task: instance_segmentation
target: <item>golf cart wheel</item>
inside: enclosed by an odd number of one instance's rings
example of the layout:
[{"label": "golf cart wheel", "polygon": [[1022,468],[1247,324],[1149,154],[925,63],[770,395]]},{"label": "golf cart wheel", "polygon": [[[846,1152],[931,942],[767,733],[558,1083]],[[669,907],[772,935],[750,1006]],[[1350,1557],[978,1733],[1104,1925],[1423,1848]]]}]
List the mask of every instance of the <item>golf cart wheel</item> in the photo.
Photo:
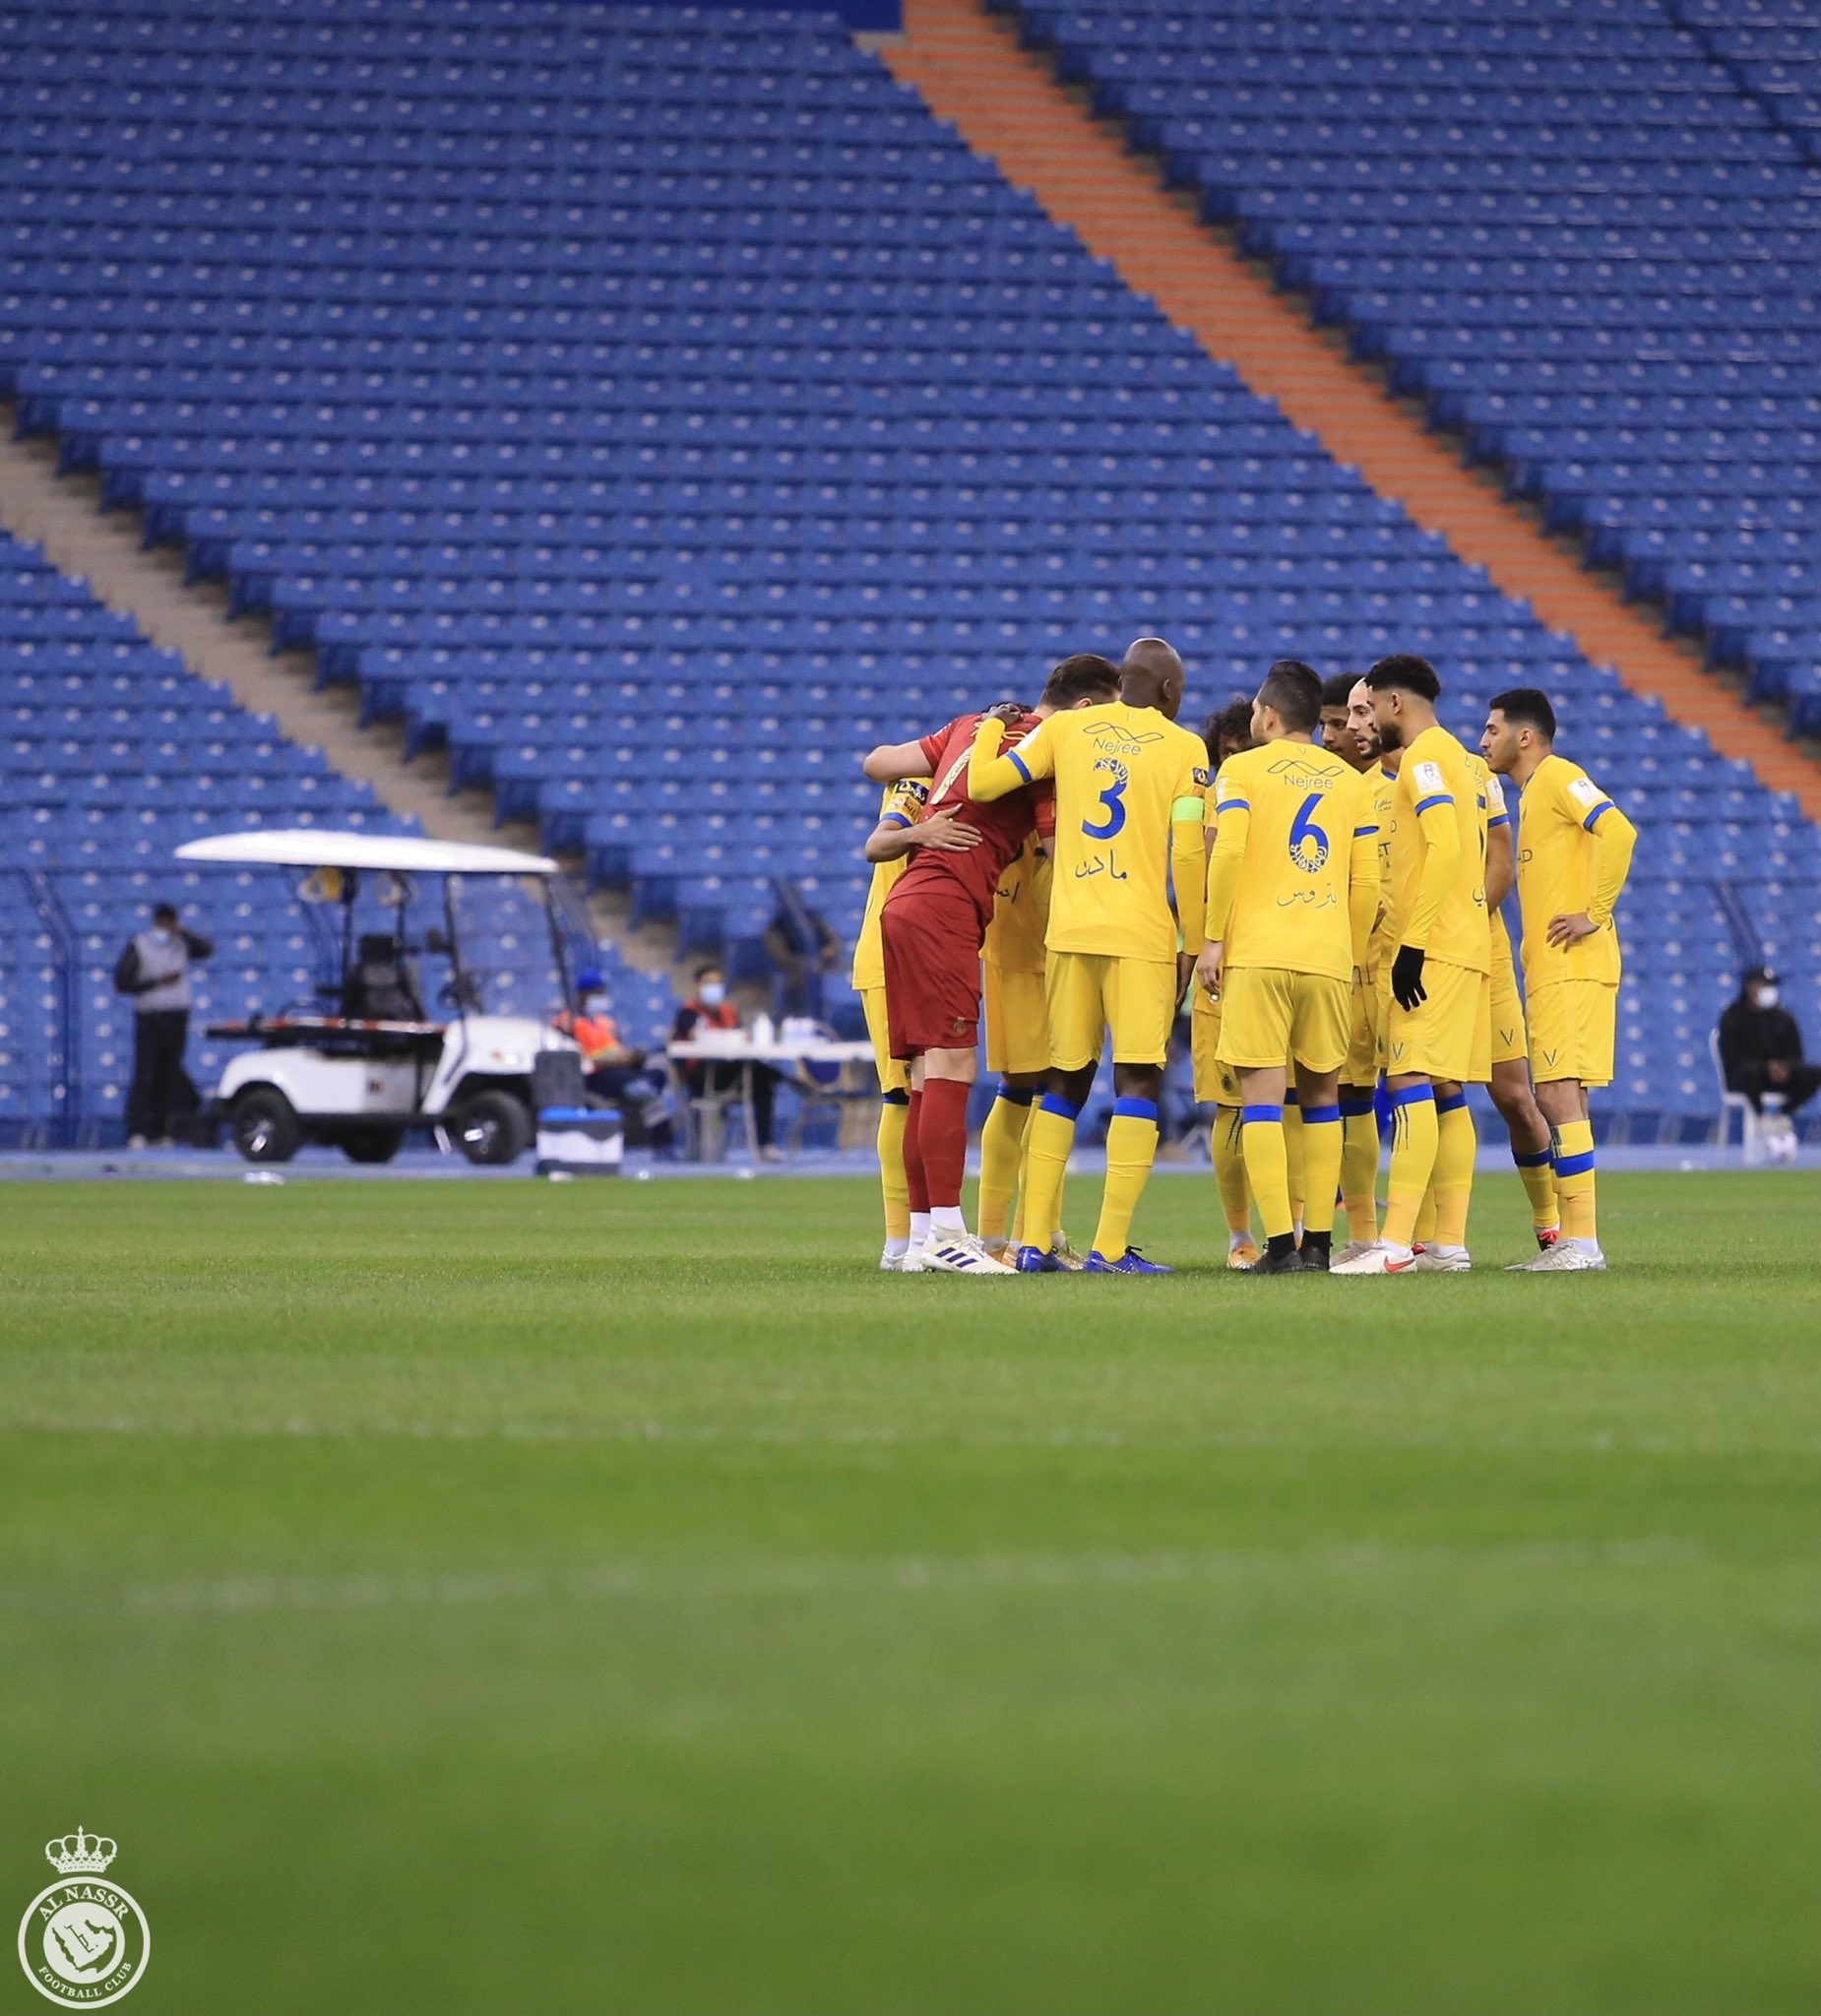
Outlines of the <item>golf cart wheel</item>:
[{"label": "golf cart wheel", "polygon": [[354,1164],[375,1165],[388,1163],[397,1156],[405,1140],[405,1129],[397,1127],[376,1127],[349,1130],[344,1137],[341,1144],[347,1159]]},{"label": "golf cart wheel", "polygon": [[283,1163],[292,1159],[301,1141],[301,1129],[295,1110],[283,1093],[270,1086],[248,1088],[235,1099],[230,1116],[234,1145],[245,1161],[255,1163]]},{"label": "golf cart wheel", "polygon": [[488,1089],[464,1100],[448,1121],[449,1136],[471,1164],[491,1166],[507,1165],[515,1161],[531,1141],[533,1129],[531,1115],[524,1103],[509,1092]]}]

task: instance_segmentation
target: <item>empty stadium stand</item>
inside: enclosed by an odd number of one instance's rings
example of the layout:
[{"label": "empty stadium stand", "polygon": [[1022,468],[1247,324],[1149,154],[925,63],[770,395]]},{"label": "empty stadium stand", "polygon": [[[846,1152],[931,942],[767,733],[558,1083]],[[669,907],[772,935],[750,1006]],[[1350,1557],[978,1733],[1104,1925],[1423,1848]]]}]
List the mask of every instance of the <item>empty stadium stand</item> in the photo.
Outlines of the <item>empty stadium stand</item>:
[{"label": "empty stadium stand", "polygon": [[[1634,973],[1611,1109],[1642,1135],[1699,1128],[1717,1104],[1705,1039],[1761,912],[1812,987],[1821,967],[1816,833],[1794,806],[1582,657],[1196,347],[937,123],[830,19],[515,0],[402,8],[396,0],[174,0],[163,6],[38,0],[0,13],[12,57],[0,87],[0,395],[189,564],[360,693],[368,718],[404,721],[411,749],[446,748],[455,782],[480,785],[679,938],[754,976],[782,874],[850,934],[864,892],[857,847],[877,799],[854,764],[864,746],[1034,683],[1056,656],[1161,628],[1189,659],[1196,715],[1290,651],[1330,669],[1414,647],[1443,667],[1454,724],[1474,732],[1490,693],[1523,680],[1557,694],[1571,743],[1646,826],[1647,855],[1625,915]],[[1774,479],[1799,470],[1800,394],[1780,404]],[[45,806],[39,841],[65,866],[70,815]],[[70,723],[74,764],[104,728]],[[5,866],[31,866],[9,826]]]},{"label": "empty stadium stand", "polygon": [[1801,0],[1765,0],[1755,12],[1723,0],[1212,0],[1200,6],[1029,3],[1016,8],[1023,27],[1204,205],[1347,331],[1357,353],[1385,361],[1396,390],[1416,394],[1601,563],[1621,569],[1629,592],[1664,599],[1671,629],[1699,638],[1713,666],[1745,670],[1753,698],[1788,699],[1794,728],[1821,728],[1816,550],[1821,541],[1821,410],[1815,328],[1821,297],[1821,193],[1811,100],[1819,15]]}]

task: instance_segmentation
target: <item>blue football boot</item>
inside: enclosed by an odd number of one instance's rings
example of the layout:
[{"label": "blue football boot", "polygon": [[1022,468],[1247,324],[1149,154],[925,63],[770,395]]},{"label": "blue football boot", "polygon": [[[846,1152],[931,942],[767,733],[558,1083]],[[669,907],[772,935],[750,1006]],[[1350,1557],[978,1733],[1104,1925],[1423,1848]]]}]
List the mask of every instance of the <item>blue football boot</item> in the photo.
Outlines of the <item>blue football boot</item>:
[{"label": "blue football boot", "polygon": [[1019,1247],[1012,1263],[1015,1271],[1022,1274],[1068,1271],[1061,1260],[1053,1253],[1028,1243]]},{"label": "blue football boot", "polygon": [[1169,1266],[1145,1260],[1137,1248],[1129,1248],[1118,1260],[1108,1261],[1098,1251],[1090,1252],[1084,1271],[1088,1273],[1106,1273],[1132,1275],[1161,1276],[1172,1274],[1174,1270]]}]

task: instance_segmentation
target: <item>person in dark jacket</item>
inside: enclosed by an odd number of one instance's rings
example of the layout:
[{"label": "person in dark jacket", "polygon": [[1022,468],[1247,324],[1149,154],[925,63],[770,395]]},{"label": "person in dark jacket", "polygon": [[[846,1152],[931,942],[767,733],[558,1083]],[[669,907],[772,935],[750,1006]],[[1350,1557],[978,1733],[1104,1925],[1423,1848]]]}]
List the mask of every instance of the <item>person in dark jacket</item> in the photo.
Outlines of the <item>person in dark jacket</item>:
[{"label": "person in dark jacket", "polygon": [[132,998],[135,1016],[134,1073],[127,1107],[129,1147],[168,1146],[174,1127],[186,1123],[198,1102],[183,1064],[192,995],[189,967],[213,957],[212,941],[181,926],[175,907],[163,902],[154,910],[150,927],[134,936],[122,953],[114,973],[115,990]]},{"label": "person in dark jacket", "polygon": [[[671,1042],[686,1042],[698,1040],[706,1032],[738,1030],[742,1024],[738,1010],[726,997],[724,975],[719,966],[705,965],[696,970],[694,994],[677,1009],[671,1032]],[[752,1113],[757,1155],[768,1161],[780,1159],[772,1141],[774,1104],[779,1075],[771,1065],[755,1061],[750,1065]],[[699,1099],[709,1093],[725,1094],[739,1090],[744,1066],[741,1061],[678,1060],[678,1074],[690,1099]]]},{"label": "person in dark jacket", "polygon": [[1792,1158],[1796,1146],[1791,1117],[1821,1087],[1821,1067],[1805,1062],[1801,1033],[1792,1015],[1781,1005],[1779,976],[1767,967],[1757,967],[1744,974],[1739,994],[1723,1012],[1717,1032],[1722,1065],[1727,1090],[1746,1096],[1763,1120],[1769,1152],[1780,1159]]}]

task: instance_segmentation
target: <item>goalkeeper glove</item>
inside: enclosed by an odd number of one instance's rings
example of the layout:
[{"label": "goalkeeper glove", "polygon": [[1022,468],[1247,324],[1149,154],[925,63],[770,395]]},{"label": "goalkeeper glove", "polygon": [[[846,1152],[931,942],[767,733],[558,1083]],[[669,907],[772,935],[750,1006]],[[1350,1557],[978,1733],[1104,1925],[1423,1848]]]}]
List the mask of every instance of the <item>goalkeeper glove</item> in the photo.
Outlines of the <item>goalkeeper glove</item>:
[{"label": "goalkeeper glove", "polygon": [[1404,945],[1399,948],[1394,961],[1391,983],[1392,994],[1398,1005],[1407,1012],[1414,1009],[1426,999],[1426,990],[1422,983],[1425,955],[1422,948]]}]

